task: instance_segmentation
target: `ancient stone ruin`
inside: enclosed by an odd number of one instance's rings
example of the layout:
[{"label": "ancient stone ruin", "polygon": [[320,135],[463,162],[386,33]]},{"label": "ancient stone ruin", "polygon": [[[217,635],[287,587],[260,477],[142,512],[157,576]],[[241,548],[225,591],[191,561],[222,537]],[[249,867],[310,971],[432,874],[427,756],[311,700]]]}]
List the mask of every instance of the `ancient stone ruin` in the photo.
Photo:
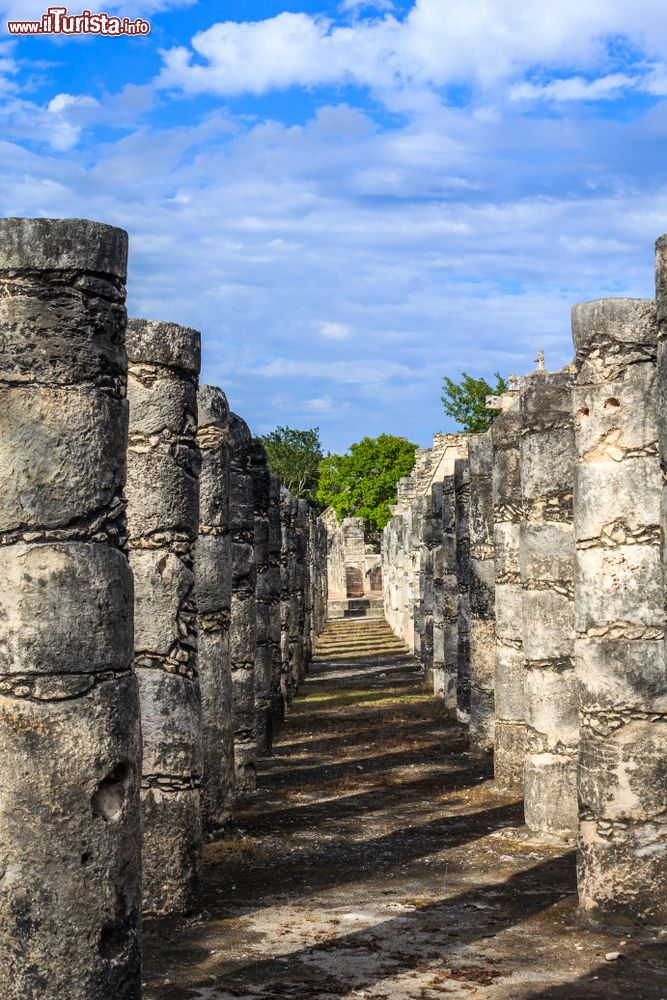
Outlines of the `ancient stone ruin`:
[{"label": "ancient stone ruin", "polygon": [[[379,554],[369,550],[359,518],[336,524],[290,494],[269,470],[263,446],[216,386],[199,386],[200,334],[176,323],[125,317],[127,237],[121,230],[84,220],[7,219],[0,222],[0,533],[4,570],[0,584],[0,994],[6,1000],[136,1000],[141,994],[141,918],[183,917],[200,912],[204,841],[224,837],[239,804],[256,800],[257,774],[303,689],[326,618],[385,617],[355,624],[376,695],[389,680],[372,647],[381,640],[418,674],[439,721],[480,768],[493,759],[495,795],[523,798],[526,834],[540,844],[576,845],[579,915],[595,927],[660,928],[667,918],[665,565],[667,442],[667,236],[657,243],[656,301],[611,299],[573,308],[574,360],[554,373],[543,362],[489,404],[498,411],[487,434],[436,434],[432,449],[419,450],[412,475],[401,480]],[[323,649],[331,650],[350,623],[333,619]],[[356,655],[348,638],[341,664]]]},{"label": "ancient stone ruin", "polygon": [[379,543],[372,539],[366,541],[363,519],[359,517],[346,517],[340,523],[332,507],[323,512],[321,519],[327,533],[327,571],[329,603],[329,614],[330,618],[381,617],[382,603],[382,562]]},{"label": "ancient stone ruin", "polygon": [[[667,236],[657,244],[657,303],[627,298],[586,303],[573,307],[574,361],[560,372],[547,372],[542,354],[536,371],[510,382],[510,391],[487,402],[498,412],[487,434],[435,438],[431,463],[421,453],[412,476],[400,482],[393,517],[383,533],[386,618],[396,634],[420,655],[426,676],[448,712],[469,725],[469,748],[474,755],[493,754],[495,784],[499,792],[522,792],[526,825],[534,834],[578,845],[578,889],[582,916],[597,923],[613,920],[663,925],[667,911],[666,773],[667,673],[665,658],[665,509],[660,464],[667,469],[665,332],[667,311]],[[433,464],[443,479],[432,483]]]},{"label": "ancient stone ruin", "polygon": [[[0,861],[0,994],[4,998],[137,998],[141,991],[140,931],[142,903],[145,914],[189,913],[199,906],[202,837],[222,831],[232,815],[235,791],[253,788],[256,755],[267,750],[282,716],[281,600],[295,610],[289,625],[290,695],[307,672],[314,637],[322,628],[326,607],[325,533],[310,511],[287,495],[290,517],[283,522],[278,486],[242,419],[230,413],[222,390],[198,386],[200,334],[172,323],[125,319],[127,236],[120,230],[83,220],[8,219],[0,222],[0,243],[3,465],[0,512],[5,574],[0,585],[2,798]],[[293,555],[289,578],[280,579],[282,541]]]}]

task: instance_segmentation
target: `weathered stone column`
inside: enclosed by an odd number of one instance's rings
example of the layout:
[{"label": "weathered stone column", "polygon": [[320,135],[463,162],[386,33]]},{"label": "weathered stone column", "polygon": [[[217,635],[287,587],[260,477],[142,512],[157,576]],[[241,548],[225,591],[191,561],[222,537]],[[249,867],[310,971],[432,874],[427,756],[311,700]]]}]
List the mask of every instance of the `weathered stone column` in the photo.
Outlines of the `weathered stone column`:
[{"label": "weathered stone column", "polygon": [[[575,589],[576,665],[581,717],[579,783],[580,814],[578,880],[581,911],[591,919],[637,920],[663,925],[667,917],[667,867],[665,754],[667,699],[664,638],[664,591],[660,552],[660,511],[662,484],[659,465],[656,390],[657,325],[653,301],[617,299],[586,303],[573,307],[573,334],[576,351],[576,385],[574,403],[577,456],[574,515],[576,554]],[[659,255],[658,291],[664,316],[662,262]]]},{"label": "weathered stone column", "polygon": [[229,630],[231,601],[232,567],[229,502],[230,488],[230,457],[227,437],[230,414],[226,397],[220,388],[204,385],[198,389],[198,425],[197,437],[201,458],[199,535],[195,552],[195,588],[199,627],[198,662],[202,700],[203,728],[203,825],[205,834],[212,834],[224,828],[232,818],[235,790],[231,673],[229,651]]},{"label": "weathered stone column", "polygon": [[457,701],[456,710],[458,722],[468,723],[470,715],[470,610],[469,577],[470,544],[469,537],[469,510],[470,488],[469,463],[467,458],[456,458],[454,465],[455,505],[456,519],[456,569],[458,596],[457,621]]},{"label": "weathered stone column", "polygon": [[256,637],[255,669],[254,673],[255,687],[255,729],[258,753],[263,754],[270,752],[272,741],[272,656],[269,641],[272,589],[273,578],[270,572],[269,551],[269,512],[271,484],[265,449],[260,439],[254,438],[250,454],[250,466],[253,484],[254,506],[254,551],[256,574],[255,605]]},{"label": "weathered stone column", "polygon": [[444,476],[442,487],[442,586],[440,606],[438,613],[438,632],[442,621],[442,640],[437,635],[437,642],[434,648],[434,693],[443,698],[446,712],[454,717],[457,707],[458,651],[458,602],[459,598],[457,573],[455,479],[453,475]]},{"label": "weathered stone column", "polygon": [[434,507],[433,496],[425,497],[424,510],[423,535],[421,561],[419,575],[419,588],[420,604],[417,623],[419,634],[420,657],[422,669],[427,682],[432,683],[433,675],[434,606],[435,600],[435,552],[441,540],[442,525],[441,508]]},{"label": "weathered stone column", "polygon": [[257,746],[255,729],[256,575],[254,548],[254,501],[250,459],[252,436],[246,423],[237,414],[230,414],[230,519],[232,543],[232,588],[230,626],[230,655],[234,728],[234,744],[237,793],[254,791],[256,787],[256,766]]},{"label": "weathered stone column", "polygon": [[421,597],[420,587],[422,562],[424,555],[424,536],[428,499],[423,496],[416,496],[411,503],[410,539],[409,560],[409,611],[411,626],[411,633],[410,644],[416,658],[421,661],[421,633],[420,629]]},{"label": "weathered stone column", "polygon": [[[284,721],[285,713],[285,704],[281,686],[282,657],[281,652],[281,532],[280,509],[280,479],[271,472],[268,518],[269,522],[269,628],[268,641],[270,652],[271,699],[272,732],[275,736]],[[326,559],[326,541],[325,543],[325,561]]]},{"label": "weathered stone column", "polygon": [[127,435],[125,328],[126,232],[86,220],[8,219],[0,221],[0,541],[2,548],[0,605],[0,995],[8,1000],[67,998],[71,1000],[134,1000],[140,996],[140,886],[139,785],[141,761],[138,691],[132,668],[132,583],[125,550],[123,489]]},{"label": "weathered stone column", "polygon": [[526,731],[524,782],[525,823],[535,832],[570,837],[577,833],[577,767],[579,732],[578,705],[574,664],[574,579],[573,498],[575,452],[572,407],[573,375],[566,371],[555,373],[538,372],[526,377],[520,399],[522,430],[520,453],[523,512],[520,559],[523,594],[523,642],[525,674],[525,709]]},{"label": "weathered stone column", "polygon": [[280,494],[281,538],[280,573],[281,652],[281,690],[284,706],[289,705],[295,692],[292,667],[294,635],[296,631],[296,624],[294,620],[294,584],[295,536],[293,527],[294,509],[293,498],[287,489],[282,486]]},{"label": "weathered stone column", "polygon": [[[442,483],[436,483],[431,486],[430,508],[431,512],[430,534],[431,546],[431,592],[432,596],[430,632],[431,636],[430,660],[426,675],[426,681],[435,693],[436,689],[435,669],[442,671],[444,662],[443,571],[443,528],[442,509],[443,487]],[[385,569],[383,565],[383,586]]]},{"label": "weathered stone column", "polygon": [[308,648],[306,610],[307,568],[308,504],[304,499],[295,499],[295,517],[294,521],[296,534],[295,545],[295,565],[294,572],[296,608],[296,631],[294,636],[296,657],[293,667],[294,671],[294,682],[297,690],[305,678],[308,667]]},{"label": "weathered stone column", "polygon": [[494,770],[495,782],[500,789],[520,788],[523,784],[525,731],[522,597],[519,560],[520,530],[522,511],[519,448],[521,420],[517,396],[510,401],[510,406],[495,418],[491,430],[494,450],[493,481],[495,572],[496,648],[494,691],[495,695]]},{"label": "weathered stone column", "polygon": [[131,563],[135,587],[135,668],[139,682],[143,741],[142,809],[143,887],[144,911],[158,915],[190,912],[199,902],[202,830],[201,819],[202,733],[201,703],[197,662],[193,553],[198,531],[200,457],[196,442],[197,418],[197,380],[200,364],[200,334],[177,324],[130,319],[127,339],[130,416],[127,483],[127,513]]},{"label": "weathered stone column", "polygon": [[470,568],[470,718],[469,741],[471,753],[475,756],[484,756],[493,751],[495,718],[494,685],[495,659],[495,588],[493,502],[492,492],[493,446],[490,431],[485,434],[471,436],[469,442],[470,501],[469,508]]}]

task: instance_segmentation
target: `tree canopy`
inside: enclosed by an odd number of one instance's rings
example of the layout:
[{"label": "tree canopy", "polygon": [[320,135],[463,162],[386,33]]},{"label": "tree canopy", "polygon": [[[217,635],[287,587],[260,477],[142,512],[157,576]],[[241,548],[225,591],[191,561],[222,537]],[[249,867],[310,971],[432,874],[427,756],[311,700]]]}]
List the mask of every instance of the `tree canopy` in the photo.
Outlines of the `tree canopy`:
[{"label": "tree canopy", "polygon": [[485,404],[487,395],[500,395],[508,390],[508,386],[504,378],[497,371],[493,374],[497,384],[493,387],[483,378],[474,378],[463,371],[461,380],[457,383],[445,376],[443,383],[444,394],[441,398],[445,412],[456,420],[463,430],[473,433],[482,433],[489,429],[498,411],[488,410]]},{"label": "tree canopy", "polygon": [[280,426],[261,438],[266,450],[268,467],[271,471],[278,475],[283,485],[297,498],[314,502],[319,478],[319,468],[323,455],[319,435],[319,427],[303,430]]},{"label": "tree canopy", "polygon": [[414,465],[416,446],[404,438],[383,434],[376,438],[366,437],[350,446],[348,452],[342,455],[334,454],[327,457],[320,463],[320,477],[317,498],[322,504],[333,508],[339,520],[352,516],[362,517],[367,530],[380,531],[392,517],[388,506],[395,502],[397,484],[399,479],[410,474]]}]

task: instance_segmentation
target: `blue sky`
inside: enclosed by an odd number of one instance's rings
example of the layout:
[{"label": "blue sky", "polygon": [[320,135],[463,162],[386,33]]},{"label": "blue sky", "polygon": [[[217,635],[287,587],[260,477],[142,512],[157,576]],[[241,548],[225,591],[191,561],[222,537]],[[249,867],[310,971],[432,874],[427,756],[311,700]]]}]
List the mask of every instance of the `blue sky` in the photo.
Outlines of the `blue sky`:
[{"label": "blue sky", "polygon": [[[397,433],[428,446],[433,433],[454,429],[440,405],[442,375],[529,371],[540,347],[552,369],[571,360],[569,309],[573,302],[610,295],[652,296],[653,240],[667,228],[667,12],[659,0],[566,0],[540,5],[531,0],[381,0],[377,2],[116,0],[100,9],[151,20],[151,35],[139,38],[0,38],[0,196],[3,215],[84,216],[123,226],[131,235],[128,305],[131,314],[173,320],[202,329],[204,349],[202,380],[218,384],[257,434],[282,424],[320,427],[325,448],[339,451],[364,434]],[[47,5],[33,0],[0,0],[1,19],[39,16]]]}]

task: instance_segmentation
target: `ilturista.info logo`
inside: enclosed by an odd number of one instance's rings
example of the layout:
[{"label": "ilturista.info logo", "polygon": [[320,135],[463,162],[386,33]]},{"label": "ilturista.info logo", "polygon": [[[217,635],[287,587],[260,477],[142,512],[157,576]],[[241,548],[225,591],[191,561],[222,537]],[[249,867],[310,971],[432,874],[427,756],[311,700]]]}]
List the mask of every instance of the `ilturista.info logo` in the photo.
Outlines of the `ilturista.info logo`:
[{"label": "ilturista.info logo", "polygon": [[7,21],[8,34],[17,35],[80,34],[101,35],[115,37],[131,35],[148,35],[150,31],[150,23],[142,18],[131,19],[127,17],[120,17],[103,12],[94,13],[87,9],[77,14],[70,14],[67,7],[48,7],[38,21]]}]

